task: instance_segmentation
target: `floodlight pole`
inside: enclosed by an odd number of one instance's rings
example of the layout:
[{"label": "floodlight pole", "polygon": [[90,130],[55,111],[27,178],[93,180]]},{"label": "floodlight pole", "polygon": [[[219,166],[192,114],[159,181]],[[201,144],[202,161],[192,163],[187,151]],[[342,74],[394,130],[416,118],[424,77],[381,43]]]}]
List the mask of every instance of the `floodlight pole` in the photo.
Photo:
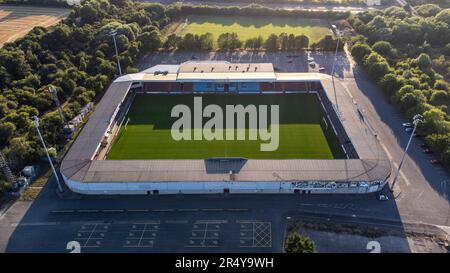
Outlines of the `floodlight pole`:
[{"label": "floodlight pole", "polygon": [[421,121],[422,116],[418,114],[413,117],[413,121],[414,127],[412,131],[408,142],[403,154],[402,158],[398,167],[397,172],[392,183],[390,190],[392,192],[394,191],[394,187],[396,183],[400,173],[400,170],[402,166],[409,147],[411,143],[413,138],[416,131],[417,126],[422,120]]},{"label": "floodlight pole", "polygon": [[58,175],[55,169],[52,161],[49,155],[47,148],[40,131],[39,128],[39,119],[37,116],[33,116],[33,121],[38,133],[40,139],[44,149],[46,153],[47,158],[51,167],[53,174],[55,177],[57,184],[59,192],[61,192],[62,194],[63,191]]},{"label": "floodlight pole", "polygon": [[115,37],[117,33],[116,31],[112,31],[111,33],[110,31],[110,34],[113,38],[115,49],[116,56],[117,62],[119,73],[120,77],[122,74],[121,68],[118,52],[117,45]]}]

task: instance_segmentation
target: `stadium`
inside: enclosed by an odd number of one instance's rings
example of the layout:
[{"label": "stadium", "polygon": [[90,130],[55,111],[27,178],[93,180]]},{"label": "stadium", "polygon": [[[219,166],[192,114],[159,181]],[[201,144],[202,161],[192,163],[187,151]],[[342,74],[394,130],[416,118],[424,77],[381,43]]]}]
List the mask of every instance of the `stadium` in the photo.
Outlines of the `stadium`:
[{"label": "stadium", "polygon": [[[329,193],[369,193],[381,190],[387,182],[391,172],[391,165],[378,140],[376,134],[355,101],[343,86],[329,75],[318,73],[280,73],[275,71],[271,63],[231,63],[223,61],[191,61],[176,65],[157,65],[138,73],[121,76],[112,83],[72,145],[62,162],[60,170],[66,184],[72,191],[83,194],[174,194],[237,193],[281,193],[304,194]],[[260,151],[261,142],[248,139],[222,139],[229,132],[213,131],[220,136],[219,140],[194,139],[178,141],[171,138],[171,127],[175,120],[171,112],[177,104],[192,107],[198,97],[205,106],[213,105],[224,109],[230,105],[256,106],[279,105],[279,143],[277,149],[272,151]],[[253,128],[245,122],[245,117],[231,116],[238,123],[244,117],[243,135],[250,136]],[[233,124],[232,135],[239,134],[237,126]],[[205,122],[205,112],[200,117],[200,123]]]}]

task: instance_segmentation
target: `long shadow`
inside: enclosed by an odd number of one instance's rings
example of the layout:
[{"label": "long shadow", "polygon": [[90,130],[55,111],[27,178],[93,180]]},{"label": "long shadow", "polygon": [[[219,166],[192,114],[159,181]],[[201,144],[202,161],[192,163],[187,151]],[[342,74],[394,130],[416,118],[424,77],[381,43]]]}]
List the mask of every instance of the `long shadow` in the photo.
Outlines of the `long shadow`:
[{"label": "long shadow", "polygon": [[[391,201],[383,202],[377,201],[375,195],[289,195],[283,194],[205,195],[195,195],[147,196],[143,195],[121,196],[95,196],[68,194],[62,199],[55,194],[56,186],[54,180],[48,183],[17,225],[7,244],[6,252],[70,252],[66,248],[67,242],[76,241],[82,245],[81,252],[188,252],[205,251],[205,248],[199,249],[185,247],[191,235],[191,230],[196,221],[210,219],[226,221],[220,230],[219,247],[207,248],[208,252],[280,252],[285,234],[286,220],[299,215],[313,217],[318,221],[341,224],[349,222],[381,228],[386,225],[396,226],[396,242],[405,246],[402,251],[409,252],[406,235],[395,202]],[[272,248],[239,248],[239,222],[253,219],[271,224]],[[157,223],[160,229],[152,247],[129,248],[125,247],[130,230],[135,223]],[[383,238],[375,236],[356,240],[353,246],[330,241],[329,237],[318,236],[316,241],[322,246],[333,245],[333,252],[369,252],[365,247],[368,241],[377,240],[384,242]],[[382,245],[382,252],[392,252],[399,248],[389,245]],[[130,212],[145,209],[149,212]],[[201,212],[204,207],[209,212]],[[104,209],[110,211],[101,213]],[[180,209],[185,211],[175,212]]]},{"label": "long shadow", "polygon": [[[382,122],[384,122],[394,134],[397,142],[402,148],[406,147],[410,134],[405,132],[401,124],[407,121],[397,109],[395,105],[391,105],[388,101],[387,97],[383,94],[382,90],[375,85],[359,67],[355,67],[354,72],[355,80],[358,87],[370,100]],[[408,151],[408,155],[418,167],[430,186],[450,203],[450,176],[449,171],[440,166],[435,166],[430,163],[430,160],[433,159],[433,155],[424,154],[422,150],[418,144],[424,143],[424,140],[419,137],[414,139]]]},{"label": "long shadow", "polygon": [[226,27],[231,26],[235,24],[239,25],[243,27],[251,27],[260,28],[268,25],[272,25],[276,27],[316,27],[318,26],[317,22],[321,22],[323,26],[327,27],[326,21],[319,19],[303,19],[293,18],[273,17],[267,18],[267,16],[258,16],[254,15],[250,16],[232,15],[233,16],[221,15],[212,17],[209,15],[197,15],[189,17],[189,23],[206,24],[204,23],[218,24]]}]

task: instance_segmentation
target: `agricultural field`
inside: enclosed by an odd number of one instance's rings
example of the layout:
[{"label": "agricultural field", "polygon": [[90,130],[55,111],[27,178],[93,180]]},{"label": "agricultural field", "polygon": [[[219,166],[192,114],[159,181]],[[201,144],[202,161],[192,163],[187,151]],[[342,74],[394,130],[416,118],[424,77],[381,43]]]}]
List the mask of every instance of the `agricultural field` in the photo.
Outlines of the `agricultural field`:
[{"label": "agricultural field", "polygon": [[33,27],[38,26],[48,27],[57,23],[68,15],[71,9],[45,7],[17,6],[0,5],[0,48],[7,42],[12,42],[28,33]]},{"label": "agricultural field", "polygon": [[179,22],[176,28],[172,30],[182,36],[188,33],[197,34],[199,35],[208,32],[212,33],[216,39],[221,34],[227,32],[236,32],[241,40],[244,41],[249,38],[253,38],[261,35],[264,39],[273,33],[278,35],[284,32],[288,34],[298,35],[303,34],[309,37],[311,43],[316,42],[325,36],[330,33],[329,27],[327,21],[322,19],[309,19],[273,17],[259,17],[251,16],[247,17],[241,16],[219,16],[197,15],[188,16],[184,21]]},{"label": "agricultural field", "polygon": [[[246,140],[187,140],[175,141],[171,135],[172,124],[178,119],[171,117],[171,108],[178,104],[186,104],[193,110],[193,95],[138,94],[130,108],[128,115],[130,119],[127,125],[122,127],[106,159],[203,159],[213,157],[241,157],[257,159],[283,158],[288,159],[313,158],[322,159],[343,158],[343,153],[331,127],[325,128],[322,109],[316,95],[300,94],[257,94],[233,95],[213,94],[203,95],[203,105],[216,104],[225,110],[225,105],[279,105],[280,111],[280,135],[279,146],[276,151],[266,152],[260,151],[260,144],[268,142],[257,140],[248,140],[248,119],[246,123]],[[204,123],[209,119],[204,119]]]}]

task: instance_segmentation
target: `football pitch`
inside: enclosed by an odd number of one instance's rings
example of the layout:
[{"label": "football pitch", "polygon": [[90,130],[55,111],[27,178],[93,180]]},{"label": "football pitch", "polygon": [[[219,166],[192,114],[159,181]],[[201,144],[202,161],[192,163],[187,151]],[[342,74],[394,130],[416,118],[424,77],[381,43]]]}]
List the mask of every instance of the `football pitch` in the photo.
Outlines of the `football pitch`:
[{"label": "football pitch", "polygon": [[216,40],[221,33],[230,32],[236,32],[239,38],[243,41],[250,38],[261,36],[265,39],[272,33],[277,35],[284,33],[298,35],[304,34],[310,39],[310,43],[316,42],[325,36],[331,34],[326,20],[317,19],[313,19],[281,17],[261,17],[251,16],[247,17],[243,16],[219,16],[197,15],[187,16],[187,22],[182,23],[175,32],[182,36],[188,33],[196,34],[200,35],[209,32],[213,34]]},{"label": "football pitch", "polygon": [[[260,139],[256,140],[248,140],[248,119],[246,123],[246,140],[218,140],[173,140],[171,133],[172,124],[179,118],[170,116],[174,105],[183,104],[193,110],[194,96],[201,95],[185,94],[170,95],[166,94],[137,94],[128,112],[129,121],[127,125],[123,125],[116,138],[107,157],[108,160],[182,159],[204,159],[214,157],[242,157],[252,159],[323,159],[344,158],[344,154],[334,133],[332,128],[323,121],[324,113],[316,94],[212,94],[202,95],[203,107],[212,104],[218,105],[224,110],[226,105],[241,105],[246,106],[250,104],[259,105],[279,105],[279,145],[277,150],[268,152],[260,151],[260,144],[268,142]],[[203,118],[204,125],[210,118]]]}]

